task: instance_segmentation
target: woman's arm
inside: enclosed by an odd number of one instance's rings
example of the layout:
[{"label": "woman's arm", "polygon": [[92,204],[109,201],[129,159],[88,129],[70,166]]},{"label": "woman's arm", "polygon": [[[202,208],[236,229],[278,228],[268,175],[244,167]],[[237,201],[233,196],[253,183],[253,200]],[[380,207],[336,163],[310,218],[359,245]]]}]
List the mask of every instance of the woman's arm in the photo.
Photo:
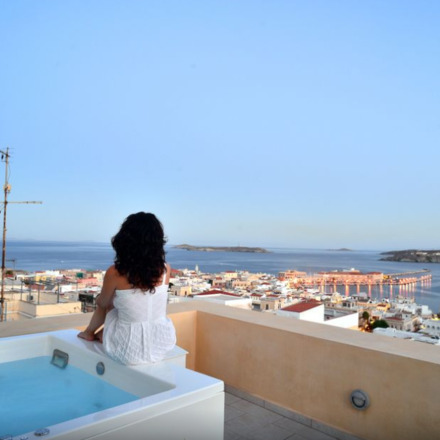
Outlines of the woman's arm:
[{"label": "woman's arm", "polygon": [[117,285],[117,280],[120,276],[114,266],[111,266],[106,272],[104,277],[103,284],[100,295],[98,297],[96,303],[100,308],[106,309],[113,308],[113,298]]},{"label": "woman's arm", "polygon": [[104,324],[106,314],[109,309],[113,308],[113,298],[116,287],[117,270],[112,265],[105,273],[102,289],[100,294],[97,298],[96,303],[97,307],[87,328],[78,334],[78,337],[88,340],[94,340],[96,331]]},{"label": "woman's arm", "polygon": [[167,262],[166,266],[167,270],[166,271],[165,278],[166,276],[165,280],[165,284],[167,284],[168,286],[169,283],[171,271],[171,267]]}]

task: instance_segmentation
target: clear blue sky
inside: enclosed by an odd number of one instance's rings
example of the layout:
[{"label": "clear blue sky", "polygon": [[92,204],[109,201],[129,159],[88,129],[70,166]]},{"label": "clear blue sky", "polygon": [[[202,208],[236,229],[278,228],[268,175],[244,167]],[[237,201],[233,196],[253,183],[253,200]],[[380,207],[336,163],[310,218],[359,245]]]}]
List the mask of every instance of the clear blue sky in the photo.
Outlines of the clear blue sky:
[{"label": "clear blue sky", "polygon": [[[26,239],[108,241],[128,214],[142,210],[153,212],[163,221],[170,243],[326,248],[343,246],[357,249],[440,248],[440,25],[440,1],[273,0],[172,1],[0,0],[0,149],[11,148],[10,200],[43,200],[43,205],[8,205],[8,238]],[[0,164],[0,182],[4,172],[4,164]]]}]

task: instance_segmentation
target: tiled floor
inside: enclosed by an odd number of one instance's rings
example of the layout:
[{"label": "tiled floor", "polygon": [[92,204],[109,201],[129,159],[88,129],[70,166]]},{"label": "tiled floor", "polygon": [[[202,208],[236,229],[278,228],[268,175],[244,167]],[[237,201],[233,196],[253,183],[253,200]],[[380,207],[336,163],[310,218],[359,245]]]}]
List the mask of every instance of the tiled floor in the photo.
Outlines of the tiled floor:
[{"label": "tiled floor", "polygon": [[335,438],[302,424],[240,398],[229,393],[225,393],[225,431],[224,440],[335,440]]}]

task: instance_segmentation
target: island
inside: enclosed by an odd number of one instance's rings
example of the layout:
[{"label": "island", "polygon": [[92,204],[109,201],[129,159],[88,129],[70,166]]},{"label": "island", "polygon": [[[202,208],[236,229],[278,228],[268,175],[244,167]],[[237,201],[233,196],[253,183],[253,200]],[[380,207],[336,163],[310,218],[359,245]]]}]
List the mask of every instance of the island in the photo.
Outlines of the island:
[{"label": "island", "polygon": [[177,249],[182,249],[190,251],[218,252],[237,252],[260,253],[269,253],[269,251],[263,248],[257,247],[246,247],[240,246],[232,247],[210,246],[194,246],[186,244],[172,246]]},{"label": "island", "polygon": [[380,254],[385,256],[379,260],[384,261],[410,262],[423,263],[440,263],[440,250],[424,250],[408,249],[410,250],[392,251],[384,252]]},{"label": "island", "polygon": [[327,249],[327,251],[330,251],[334,252],[332,251],[343,252],[352,252],[352,249],[346,248],[340,248],[336,249]]}]

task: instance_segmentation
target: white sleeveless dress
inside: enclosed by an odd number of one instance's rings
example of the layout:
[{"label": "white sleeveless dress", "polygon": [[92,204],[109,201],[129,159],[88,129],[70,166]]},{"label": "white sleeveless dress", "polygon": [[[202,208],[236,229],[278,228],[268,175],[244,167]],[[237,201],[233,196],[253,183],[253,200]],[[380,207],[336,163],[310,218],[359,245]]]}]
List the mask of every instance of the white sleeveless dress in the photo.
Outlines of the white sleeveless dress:
[{"label": "white sleeveless dress", "polygon": [[103,338],[103,348],[110,357],[126,365],[132,365],[150,362],[157,362],[163,359],[166,353],[174,347],[176,342],[175,330],[172,322],[166,315],[166,310],[168,299],[168,286],[165,282],[165,273],[162,285],[156,287],[154,294],[150,291],[145,292],[138,288],[122,290],[116,290],[113,302],[114,308],[106,314]]}]

